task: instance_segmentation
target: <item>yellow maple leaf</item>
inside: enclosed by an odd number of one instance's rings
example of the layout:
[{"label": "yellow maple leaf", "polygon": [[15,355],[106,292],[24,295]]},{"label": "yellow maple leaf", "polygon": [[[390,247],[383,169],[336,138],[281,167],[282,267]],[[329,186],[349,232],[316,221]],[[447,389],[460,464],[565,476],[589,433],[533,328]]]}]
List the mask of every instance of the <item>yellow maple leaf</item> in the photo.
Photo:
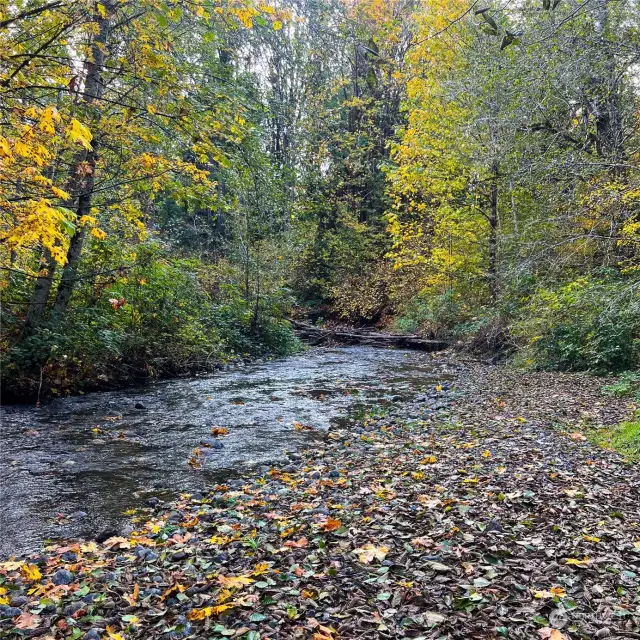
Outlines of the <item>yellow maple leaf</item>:
[{"label": "yellow maple leaf", "polygon": [[121,634],[115,631],[114,627],[107,626],[106,629],[108,636],[111,640],[125,640],[125,637]]},{"label": "yellow maple leaf", "polygon": [[9,159],[13,157],[13,152],[12,154],[11,148],[7,139],[1,136],[0,137],[0,157],[3,157]]},{"label": "yellow maple leaf", "polygon": [[226,603],[228,604],[223,604],[209,607],[205,607],[200,609],[192,609],[189,613],[187,617],[193,621],[198,620],[202,620],[213,615],[218,615],[223,612],[233,607],[235,605],[232,603]]},{"label": "yellow maple leaf", "polygon": [[21,573],[25,579],[25,580],[33,582],[40,580],[43,577],[37,565],[33,564],[27,564],[21,567]]},{"label": "yellow maple leaf", "polygon": [[254,582],[254,580],[246,576],[227,576],[219,575],[218,580],[223,587],[232,588],[241,588]]},{"label": "yellow maple leaf", "polygon": [[88,127],[87,127],[75,119],[71,119],[70,123],[65,132],[67,139],[82,146],[88,150],[92,149],[91,143],[92,135]]},{"label": "yellow maple leaf", "polygon": [[61,199],[67,200],[71,197],[70,194],[63,190],[57,187],[53,186],[51,188],[53,194],[57,197]]},{"label": "yellow maple leaf", "polygon": [[42,112],[40,119],[39,126],[40,130],[47,134],[51,135],[55,134],[55,124],[60,122],[60,116],[57,110],[54,106],[47,106]]}]

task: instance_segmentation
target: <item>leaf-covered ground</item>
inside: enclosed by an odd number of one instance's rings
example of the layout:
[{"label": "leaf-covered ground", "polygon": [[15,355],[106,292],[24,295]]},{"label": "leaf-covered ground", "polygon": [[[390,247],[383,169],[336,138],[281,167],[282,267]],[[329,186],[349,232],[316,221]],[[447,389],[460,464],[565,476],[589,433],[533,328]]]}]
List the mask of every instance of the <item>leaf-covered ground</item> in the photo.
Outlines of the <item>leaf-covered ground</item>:
[{"label": "leaf-covered ground", "polygon": [[156,504],[135,523],[136,531],[101,542],[87,541],[49,547],[37,556],[0,564],[0,637],[83,638],[242,638],[246,639],[427,638],[640,638],[640,468],[587,443],[581,430],[620,422],[630,410],[625,402],[600,395],[600,381],[578,376],[516,373],[502,368],[468,364],[454,392],[438,387],[417,406],[398,407],[387,416],[370,417],[352,428],[334,430],[313,449],[292,454],[292,460],[261,475],[214,488],[208,496],[184,496],[173,504]]}]

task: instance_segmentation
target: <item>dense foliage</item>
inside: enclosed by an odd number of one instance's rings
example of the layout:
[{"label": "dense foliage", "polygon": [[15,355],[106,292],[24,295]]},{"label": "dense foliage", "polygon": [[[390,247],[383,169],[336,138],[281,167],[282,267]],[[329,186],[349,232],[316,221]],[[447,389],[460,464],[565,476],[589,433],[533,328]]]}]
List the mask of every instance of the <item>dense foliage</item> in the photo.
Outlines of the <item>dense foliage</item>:
[{"label": "dense foliage", "polygon": [[249,0],[2,1],[0,2],[0,251],[4,382],[19,393],[67,389],[205,369],[232,357],[290,350],[296,346],[284,319],[294,303],[351,323],[393,323],[399,329],[473,340],[474,347],[517,350],[517,360],[529,366],[604,371],[634,369],[640,364],[639,248],[640,210],[639,102],[640,10],[637,0],[531,0],[507,6],[463,0],[299,0],[272,3]]}]

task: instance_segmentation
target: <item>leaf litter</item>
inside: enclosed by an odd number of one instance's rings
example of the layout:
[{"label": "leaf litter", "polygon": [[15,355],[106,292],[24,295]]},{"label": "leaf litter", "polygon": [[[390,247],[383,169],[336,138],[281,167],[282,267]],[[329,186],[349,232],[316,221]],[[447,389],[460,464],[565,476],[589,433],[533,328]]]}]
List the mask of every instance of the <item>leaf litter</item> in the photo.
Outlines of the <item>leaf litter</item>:
[{"label": "leaf litter", "polygon": [[356,425],[332,429],[323,441],[296,455],[296,464],[277,466],[231,485],[215,485],[208,495],[183,495],[171,503],[160,503],[136,515],[134,532],[102,542],[70,541],[51,545],[27,558],[0,562],[0,637],[113,639],[244,638],[248,640],[365,638],[552,639],[640,637],[640,470],[614,453],[600,450],[574,435],[588,422],[590,428],[614,424],[625,416],[629,405],[600,395],[598,382],[586,377],[554,374],[523,374],[504,368],[467,363],[454,392],[440,386],[433,391],[446,401],[444,409],[412,411],[400,405],[386,415],[369,416]]}]

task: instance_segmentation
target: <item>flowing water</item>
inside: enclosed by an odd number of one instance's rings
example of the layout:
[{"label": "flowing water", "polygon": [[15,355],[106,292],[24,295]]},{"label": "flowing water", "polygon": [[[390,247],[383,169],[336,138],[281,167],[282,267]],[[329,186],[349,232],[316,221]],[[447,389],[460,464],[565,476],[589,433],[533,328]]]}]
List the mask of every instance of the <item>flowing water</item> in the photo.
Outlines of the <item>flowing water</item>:
[{"label": "flowing water", "polygon": [[[336,422],[348,420],[364,408],[414,399],[438,382],[451,377],[446,365],[422,352],[378,349],[373,347],[318,348],[293,357],[235,368],[205,377],[172,380],[122,391],[109,391],[56,400],[39,409],[22,406],[6,406],[1,411],[2,426],[0,450],[0,557],[35,549],[45,538],[88,536],[120,526],[126,519],[125,511],[145,504],[149,499],[169,497],[179,491],[200,491],[268,463],[285,458],[285,452],[307,444]],[[203,467],[196,469],[187,462],[198,447]],[[228,428],[228,435],[214,439],[210,430],[215,426]]]}]

